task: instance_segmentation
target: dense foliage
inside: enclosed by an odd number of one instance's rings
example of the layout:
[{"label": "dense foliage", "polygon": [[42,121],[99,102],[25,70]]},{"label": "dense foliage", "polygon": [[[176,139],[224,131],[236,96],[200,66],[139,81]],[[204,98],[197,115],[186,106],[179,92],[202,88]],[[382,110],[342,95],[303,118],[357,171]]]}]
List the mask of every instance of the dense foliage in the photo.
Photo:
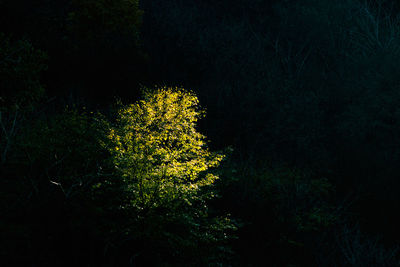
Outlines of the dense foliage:
[{"label": "dense foliage", "polygon": [[127,232],[138,240],[160,240],[155,249],[143,248],[137,256],[146,253],[148,258],[144,263],[154,262],[158,265],[162,264],[163,257],[171,257],[170,261],[181,265],[198,263],[219,262],[227,257],[228,249],[222,246],[229,237],[228,232],[235,229],[227,217],[213,218],[208,216],[207,200],[214,198],[215,192],[209,188],[218,177],[206,170],[217,166],[223,157],[207,150],[205,136],[196,131],[196,124],[202,113],[198,110],[198,98],[192,93],[179,89],[162,88],[152,92],[147,90],[144,95],[144,99],[135,104],[119,109],[116,127],[112,127],[108,135],[110,141],[109,148],[117,173],[122,179],[127,198],[126,202],[120,208],[129,211],[131,221]]},{"label": "dense foliage", "polygon": [[387,0],[256,0],[252,1],[140,0],[0,0],[0,266],[396,266],[400,265],[399,193],[400,157],[400,6],[398,2]]}]

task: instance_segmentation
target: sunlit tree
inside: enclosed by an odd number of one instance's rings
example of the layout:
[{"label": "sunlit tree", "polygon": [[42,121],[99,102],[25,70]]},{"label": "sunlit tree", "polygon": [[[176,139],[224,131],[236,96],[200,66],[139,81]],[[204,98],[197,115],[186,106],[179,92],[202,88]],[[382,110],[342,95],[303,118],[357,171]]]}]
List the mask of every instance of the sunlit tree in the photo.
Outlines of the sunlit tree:
[{"label": "sunlit tree", "polygon": [[[196,130],[196,123],[203,116],[198,99],[193,93],[177,88],[160,88],[153,91],[145,91],[143,99],[134,104],[119,109],[117,125],[110,130],[109,135],[110,145],[109,149],[113,156],[113,161],[117,171],[122,177],[129,200],[123,208],[137,215],[136,222],[143,226],[132,228],[132,234],[148,240],[164,240],[160,245],[168,251],[173,250],[169,256],[179,253],[191,258],[195,254],[200,255],[206,253],[209,257],[211,248],[215,254],[224,254],[213,245],[220,243],[228,239],[227,231],[234,228],[227,218],[214,218],[208,214],[207,200],[213,198],[215,193],[210,187],[218,177],[207,171],[211,168],[217,166],[224,156],[210,151],[207,147],[205,136]],[[200,244],[209,244],[203,249],[197,249]],[[190,260],[199,261],[208,259],[204,257]],[[142,232],[137,232],[138,227]]]},{"label": "sunlit tree", "polygon": [[115,145],[110,149],[114,156],[115,165],[129,185],[129,189],[135,195],[134,204],[141,208],[147,208],[161,205],[164,201],[170,201],[192,192],[196,192],[200,187],[212,184],[217,177],[211,174],[201,174],[211,167],[216,167],[223,157],[207,149],[205,137],[196,130],[196,123],[203,113],[199,108],[197,96],[181,89],[162,88],[154,92],[146,92],[143,100],[123,108],[119,112],[118,127],[112,128],[109,137]]}]

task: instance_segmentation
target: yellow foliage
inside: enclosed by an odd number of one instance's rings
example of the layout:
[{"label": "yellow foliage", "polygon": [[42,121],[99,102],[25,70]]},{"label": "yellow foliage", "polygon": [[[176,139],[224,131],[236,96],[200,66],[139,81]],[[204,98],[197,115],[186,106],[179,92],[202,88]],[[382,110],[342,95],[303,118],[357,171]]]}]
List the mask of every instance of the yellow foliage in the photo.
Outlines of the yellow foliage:
[{"label": "yellow foliage", "polygon": [[210,168],[218,166],[223,156],[209,151],[206,145],[205,136],[196,130],[196,123],[204,114],[199,107],[199,101],[195,94],[180,88],[160,88],[153,91],[146,90],[143,99],[134,104],[121,108],[118,115],[118,126],[111,129],[108,136],[113,144],[111,150],[116,168],[120,171],[134,193],[136,193],[139,206],[157,205],[161,202],[166,201],[189,194],[194,193],[202,186],[209,185],[213,183],[217,177],[211,174],[201,175]]}]

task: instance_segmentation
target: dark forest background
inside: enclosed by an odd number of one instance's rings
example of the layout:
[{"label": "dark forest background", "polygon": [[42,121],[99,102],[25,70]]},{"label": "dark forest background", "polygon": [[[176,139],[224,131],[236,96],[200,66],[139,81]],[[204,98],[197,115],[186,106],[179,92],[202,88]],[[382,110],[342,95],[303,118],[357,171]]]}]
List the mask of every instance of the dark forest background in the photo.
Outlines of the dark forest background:
[{"label": "dark forest background", "polygon": [[[175,0],[0,0],[0,266],[399,266],[400,231],[400,4],[396,1],[374,0],[221,0],[217,1]],[[189,89],[198,98],[206,116],[198,122],[196,129],[207,137],[209,149],[226,155],[219,167],[200,172],[199,177],[220,176],[214,183],[180,197],[168,190],[147,206],[129,191],[137,180],[127,181],[115,156],[109,136],[109,129],[123,130],[120,107],[133,103],[151,103],[148,96],[161,88],[177,88]],[[157,164],[146,162],[148,168],[157,168]]]}]

